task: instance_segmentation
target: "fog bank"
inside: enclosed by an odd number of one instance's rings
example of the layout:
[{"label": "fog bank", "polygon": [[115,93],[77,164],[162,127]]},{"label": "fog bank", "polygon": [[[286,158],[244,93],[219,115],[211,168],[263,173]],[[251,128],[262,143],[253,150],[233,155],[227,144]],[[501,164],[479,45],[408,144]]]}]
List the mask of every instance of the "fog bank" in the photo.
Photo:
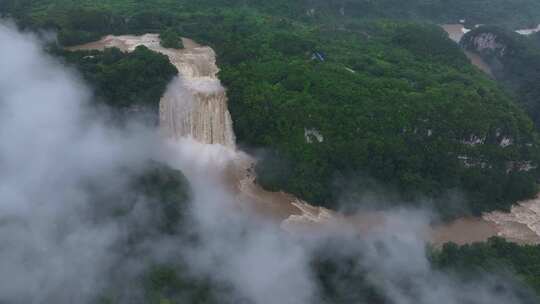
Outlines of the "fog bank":
[{"label": "fog bank", "polygon": [[100,116],[106,114],[90,108],[90,92],[75,73],[64,68],[55,60],[43,53],[41,45],[33,35],[19,33],[9,23],[0,23],[0,167],[0,303],[71,303],[89,300],[102,290],[103,276],[117,261],[118,255],[112,247],[127,234],[123,229],[125,223],[96,219],[96,202],[92,201],[97,192],[103,194],[121,193],[127,190],[127,176],[120,173],[124,167],[134,171],[153,155],[154,133],[132,122],[125,131],[108,127]]}]

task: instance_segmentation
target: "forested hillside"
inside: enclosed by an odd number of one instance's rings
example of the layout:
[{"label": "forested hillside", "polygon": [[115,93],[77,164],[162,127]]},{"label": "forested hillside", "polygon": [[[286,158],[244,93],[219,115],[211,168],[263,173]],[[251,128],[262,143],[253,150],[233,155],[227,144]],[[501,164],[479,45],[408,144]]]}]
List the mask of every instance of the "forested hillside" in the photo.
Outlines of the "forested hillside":
[{"label": "forested hillside", "polygon": [[[76,2],[65,0],[4,0],[0,5],[0,11],[6,11],[13,15],[22,16],[31,12],[35,16],[44,17],[45,13],[57,9],[66,10],[83,7],[107,12],[110,17],[119,16],[124,14],[137,15],[144,11],[149,12],[159,10],[168,14],[174,15],[178,14],[183,15],[195,11],[199,12],[210,11],[217,9],[255,9],[262,12],[314,23],[327,22],[338,24],[359,18],[366,19],[384,18],[429,21],[435,23],[454,23],[464,19],[469,25],[482,24],[497,24],[512,29],[535,27],[540,21],[540,4],[534,0],[457,0],[453,1],[435,0],[381,0],[377,1],[363,0],[276,0],[272,1],[258,0],[201,0],[197,1],[185,0],[154,0],[150,1],[122,0],[115,1],[107,0],[99,0],[95,1],[83,0]],[[113,22],[117,28],[127,20],[118,20],[104,19],[105,22],[98,26],[99,30],[103,30]]]},{"label": "forested hillside", "polygon": [[[342,190],[360,194],[368,188],[359,177],[372,178],[396,190],[400,201],[432,200],[434,208],[449,216],[469,210],[475,213],[507,207],[517,200],[533,196],[536,192],[536,165],[537,137],[530,119],[496,84],[470,65],[460,49],[450,41],[442,30],[431,24],[355,19],[336,29],[328,22],[315,23],[282,16],[306,4],[300,2],[248,4],[239,9],[223,8],[218,4],[187,2],[174,6],[170,1],[151,1],[80,1],[76,3],[61,1],[14,2],[4,4],[4,10],[24,25],[58,30],[60,42],[66,45],[88,41],[109,34],[174,31],[214,47],[218,54],[222,80],[228,88],[230,107],[239,144],[249,148],[263,148],[267,153],[257,167],[260,183],[270,190],[285,190],[313,203],[336,207]],[[111,51],[106,54],[68,54],[68,62],[74,62],[95,86],[98,94],[111,103],[126,106],[133,103],[157,104],[165,82],[171,75],[163,59],[152,59],[165,67],[150,71],[145,56],[151,59],[150,53],[141,49],[130,56]],[[464,192],[469,207],[457,211],[447,203],[447,194],[457,189]],[[147,76],[128,81],[135,73]],[[111,89],[111,83],[120,85],[121,90]]]},{"label": "forested hillside", "polygon": [[95,51],[66,51],[58,48],[54,52],[65,59],[67,63],[75,66],[82,74],[86,81],[95,88],[95,97],[114,108],[135,110],[139,108],[147,108],[157,113],[157,105],[169,82],[179,73],[166,56],[151,51],[145,47],[141,46],[131,53],[124,53],[115,48],[108,49],[103,52]]},{"label": "forested hillside", "polygon": [[540,289],[540,246],[530,245],[520,246],[500,238],[492,238],[488,242],[469,245],[459,246],[451,243],[447,244],[439,251],[434,252],[432,259],[432,263],[441,270],[458,272],[466,276],[471,277],[478,273],[486,272],[497,273],[501,275],[507,275],[510,273],[517,273],[520,280],[524,281],[538,293]]},{"label": "forested hillside", "polygon": [[461,20],[470,25],[483,24],[497,24],[511,29],[536,27],[540,16],[540,2],[532,0],[455,0],[451,1],[439,0],[382,0],[378,1],[360,0],[307,0],[303,2],[302,7],[305,11],[318,18],[332,18],[337,21],[349,18],[383,18],[428,21],[441,24],[446,23],[456,23]]},{"label": "forested hillside", "polygon": [[[424,195],[438,199],[449,189],[466,189],[474,212],[500,208],[515,200],[536,193],[533,173],[510,168],[508,162],[515,157],[518,163],[534,158],[535,134],[529,119],[493,82],[469,65],[461,51],[438,28],[428,25],[386,22],[362,24],[350,31],[295,32],[294,25],[285,26],[277,22],[269,32],[257,27],[255,23],[247,28],[253,29],[244,43],[222,46],[222,79],[228,87],[236,133],[240,142],[270,149],[269,156],[259,163],[258,170],[261,183],[273,190],[284,189],[310,201],[330,206],[339,199],[331,185],[363,175],[373,177],[387,185],[393,185],[405,200],[415,200]],[[437,205],[438,211],[447,212],[449,206]],[[323,54],[324,60],[311,58],[314,53]],[[359,182],[351,188],[362,191],[364,186]],[[501,143],[511,137],[511,146]],[[279,48],[285,41],[289,44],[284,50]]]}]

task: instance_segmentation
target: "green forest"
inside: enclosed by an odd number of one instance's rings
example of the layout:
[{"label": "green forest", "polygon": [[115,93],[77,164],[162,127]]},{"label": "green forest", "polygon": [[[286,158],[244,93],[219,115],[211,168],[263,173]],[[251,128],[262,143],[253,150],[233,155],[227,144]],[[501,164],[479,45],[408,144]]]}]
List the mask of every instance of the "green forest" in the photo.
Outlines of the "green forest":
[{"label": "green forest", "polygon": [[[344,22],[360,18],[365,19],[378,19],[382,18],[408,20],[418,20],[436,23],[455,23],[463,19],[470,25],[481,24],[497,24],[511,29],[535,27],[540,17],[540,4],[534,0],[457,0],[453,1],[437,0],[381,0],[377,1],[363,0],[297,0],[293,1],[281,0],[270,1],[256,0],[201,0],[197,1],[183,0],[153,0],[149,1],[129,0],[83,0],[75,2],[70,0],[4,0],[0,5],[0,11],[19,17],[31,15],[41,18],[53,11],[85,8],[104,12],[110,17],[99,21],[107,21],[98,26],[94,25],[96,30],[104,30],[108,27],[115,30],[122,30],[122,28],[113,26],[125,25],[125,20],[116,17],[124,15],[139,16],[158,11],[170,16],[184,16],[194,13],[206,13],[210,11],[226,9],[249,9],[276,16],[286,17],[313,23],[327,22],[335,25]],[[57,18],[66,16],[56,13],[54,20],[65,25],[68,20]],[[82,26],[86,20],[71,19]],[[154,26],[160,21],[154,20]]]},{"label": "green forest", "polygon": [[[507,171],[507,161],[514,159],[519,162],[536,156],[536,134],[529,119],[498,86],[468,64],[463,54],[438,28],[428,25],[382,21],[358,25],[350,31],[318,31],[294,34],[294,25],[270,24],[274,28],[268,38],[263,36],[264,30],[258,29],[235,48],[227,45],[223,49],[221,78],[229,89],[230,105],[236,134],[240,142],[270,149],[269,155],[257,167],[260,183],[272,190],[284,189],[312,202],[333,207],[341,192],[330,186],[337,180],[349,180],[358,175],[369,176],[387,185],[393,185],[404,201],[414,201],[423,196],[434,199],[435,208],[443,214],[450,209],[441,199],[449,189],[464,189],[467,193],[471,210],[476,213],[508,206],[517,199],[534,195],[536,191],[534,172]],[[306,130],[316,130],[325,137],[322,142],[310,142],[305,138]],[[501,148],[500,143],[505,136],[517,139],[511,147]],[[467,144],[471,138],[486,138],[484,145]],[[312,60],[313,51],[326,55],[324,61]],[[280,49],[276,40],[290,43],[284,51]],[[363,191],[359,182],[353,189]]]},{"label": "green forest", "polygon": [[156,53],[141,45],[134,51],[130,53],[125,53],[115,48],[109,48],[102,52],[98,51],[67,51],[55,48],[54,52],[69,64],[77,68],[89,84],[93,87],[96,99],[114,108],[121,109],[141,107],[157,112],[157,103],[165,91],[168,84],[178,72],[165,55]]},{"label": "green forest", "polygon": [[452,243],[445,244],[441,250],[435,251],[431,257],[432,264],[438,269],[445,271],[450,271],[457,272],[466,277],[472,277],[476,274],[485,272],[494,273],[504,276],[517,274],[518,279],[532,287],[537,293],[540,293],[540,245],[519,245],[504,240],[500,238],[494,237],[483,243],[477,243],[469,245],[459,246]]}]

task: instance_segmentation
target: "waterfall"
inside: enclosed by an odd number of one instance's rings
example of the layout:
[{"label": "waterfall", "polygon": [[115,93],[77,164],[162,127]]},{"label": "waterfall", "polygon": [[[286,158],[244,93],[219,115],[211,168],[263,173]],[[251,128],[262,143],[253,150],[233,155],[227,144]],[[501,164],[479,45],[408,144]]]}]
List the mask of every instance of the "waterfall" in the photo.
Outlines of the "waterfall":
[{"label": "waterfall", "polygon": [[160,44],[159,34],[147,34],[140,36],[107,36],[99,41],[79,46],[71,49],[83,50],[94,49],[102,50],[108,47],[116,47],[124,51],[131,52],[137,47],[143,45],[152,50],[166,55],[179,72],[179,76],[170,84],[165,94],[160,101],[160,128],[165,136],[177,140],[182,138],[189,137],[199,142],[207,144],[220,144],[235,150],[235,138],[231,116],[228,110],[228,102],[225,90],[217,76],[219,70],[216,64],[216,53],[209,47],[201,46],[189,39],[183,39],[185,48],[180,50],[163,48]]}]

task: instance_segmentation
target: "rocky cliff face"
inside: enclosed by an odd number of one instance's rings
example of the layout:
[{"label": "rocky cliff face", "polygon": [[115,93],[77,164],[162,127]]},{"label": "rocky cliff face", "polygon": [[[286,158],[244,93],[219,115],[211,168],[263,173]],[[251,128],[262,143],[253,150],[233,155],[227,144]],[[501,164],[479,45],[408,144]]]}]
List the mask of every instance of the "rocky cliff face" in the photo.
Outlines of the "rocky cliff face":
[{"label": "rocky cliff face", "polygon": [[491,72],[491,75],[496,79],[500,79],[504,78],[505,72],[505,67],[504,63],[507,57],[511,56],[515,51],[515,47],[509,41],[513,40],[506,36],[512,33],[506,33],[496,28],[485,27],[481,27],[466,34],[461,41],[461,45],[469,52],[480,58],[484,62]]},{"label": "rocky cliff face", "polygon": [[489,32],[484,32],[476,35],[469,36],[464,42],[467,49],[475,51],[481,54],[490,54],[495,55],[499,57],[503,57],[506,53],[507,48],[505,44],[498,42],[499,38],[497,34]]}]

